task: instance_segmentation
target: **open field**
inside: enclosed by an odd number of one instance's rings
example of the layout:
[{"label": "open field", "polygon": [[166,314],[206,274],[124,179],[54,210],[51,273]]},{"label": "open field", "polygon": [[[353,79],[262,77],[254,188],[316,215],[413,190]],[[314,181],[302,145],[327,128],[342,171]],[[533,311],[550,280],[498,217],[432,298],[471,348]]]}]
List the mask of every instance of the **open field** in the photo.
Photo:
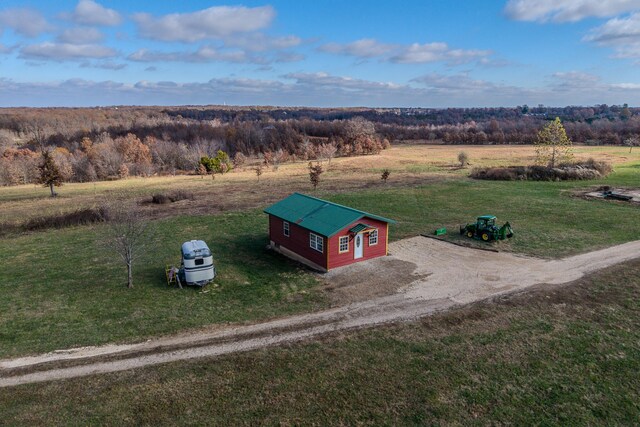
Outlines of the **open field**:
[{"label": "open field", "polygon": [[454,424],[471,425],[504,424],[525,425],[608,424],[635,425],[640,419],[640,354],[637,343],[640,338],[640,263],[636,261],[603,271],[568,286],[545,287],[429,317],[414,323],[332,335],[312,343],[303,343],[232,355],[64,381],[0,389],[0,405],[3,409],[3,421],[13,425],[55,424],[75,425],[98,424],[104,425],[271,424]]},{"label": "open field", "polygon": [[[159,209],[146,205],[139,208],[152,217],[179,215],[208,214],[239,210],[266,205],[294,191],[311,192],[306,162],[281,165],[277,171],[265,170],[259,181],[249,166],[216,178],[193,176],[167,176],[78,184],[68,184],[60,188],[58,198],[51,200],[47,189],[39,186],[29,185],[10,187],[0,187],[0,223],[20,223],[35,216],[59,214],[80,208],[96,206],[103,202],[106,195],[133,199],[139,202],[150,199],[151,195],[157,192],[167,192],[179,189],[192,192],[197,199],[189,202],[185,201]],[[380,174],[385,167],[392,172],[386,187],[405,187],[465,177],[472,167],[503,166],[514,164],[530,164],[535,160],[535,154],[532,146],[464,146],[413,144],[403,144],[384,151],[380,155],[332,159],[330,166],[324,161],[326,172],[317,193],[324,196],[338,192],[352,192],[370,188],[378,189],[381,185]],[[626,147],[587,147],[579,146],[574,149],[576,159],[587,159],[591,157],[610,162],[616,167],[620,166],[622,174],[616,174],[616,181],[623,185],[638,185],[632,180],[626,184],[623,179],[628,170],[625,166],[640,163],[640,149],[629,153]],[[457,155],[462,150],[469,154],[471,165],[466,168],[460,168],[457,163]],[[576,183],[584,188],[586,183]]]},{"label": "open field", "polygon": [[[0,284],[0,358],[78,346],[131,341],[217,323],[255,321],[322,308],[338,303],[330,299],[321,280],[298,265],[265,251],[267,221],[260,208],[294,190],[310,191],[304,164],[282,165],[277,172],[266,172],[259,185],[251,171],[228,174],[213,181],[194,177],[136,179],[103,183],[67,185],[61,189],[62,196],[56,199],[46,198],[46,189],[0,188],[3,219],[69,210],[98,203],[107,191],[124,190],[125,197],[143,200],[156,191],[168,192],[184,188],[194,192],[196,200],[185,200],[169,205],[139,205],[141,213],[155,220],[160,233],[154,250],[146,254],[134,271],[136,289],[123,289],[124,269],[98,242],[103,229],[98,225],[11,235],[0,239],[0,256],[3,260],[3,274]],[[451,231],[448,239],[457,239],[457,224],[472,220],[478,214],[490,212],[513,223],[517,237],[499,246],[503,250],[545,257],[566,256],[640,238],[637,222],[638,207],[603,201],[590,201],[572,196],[575,190],[601,185],[629,186],[638,184],[640,150],[629,155],[625,148],[581,148],[585,157],[599,153],[617,164],[615,173],[601,181],[552,183],[472,181],[451,166],[459,149],[469,151],[471,159],[488,164],[513,157],[513,162],[526,162],[531,153],[530,147],[456,147],[411,145],[396,147],[382,155],[360,158],[335,159],[316,195],[399,220],[391,230],[392,241],[446,225]],[[164,281],[164,265],[177,262],[181,241],[201,237],[211,245],[218,269],[217,287],[204,294],[193,290],[168,289]],[[394,170],[387,185],[380,183],[379,170],[382,166]],[[35,193],[21,194],[26,189]]]}]

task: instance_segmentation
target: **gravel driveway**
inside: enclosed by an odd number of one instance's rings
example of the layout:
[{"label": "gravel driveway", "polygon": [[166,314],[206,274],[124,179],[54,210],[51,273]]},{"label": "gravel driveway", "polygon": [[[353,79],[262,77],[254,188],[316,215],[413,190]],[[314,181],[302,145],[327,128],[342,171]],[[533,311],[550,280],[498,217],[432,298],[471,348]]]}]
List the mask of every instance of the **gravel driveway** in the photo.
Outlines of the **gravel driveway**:
[{"label": "gravel driveway", "polygon": [[507,253],[498,253],[457,246],[437,240],[423,237],[414,237],[390,244],[390,256],[366,261],[339,269],[322,277],[337,295],[336,300],[346,303],[333,309],[246,326],[212,326],[208,331],[159,338],[136,344],[114,345],[65,350],[40,355],[0,361],[0,387],[76,377],[123,370],[200,357],[207,357],[255,349],[309,338],[336,331],[414,319],[465,304],[524,289],[537,284],[560,284],[578,279],[584,275],[612,265],[640,257],[640,240],[559,260],[544,260]]}]

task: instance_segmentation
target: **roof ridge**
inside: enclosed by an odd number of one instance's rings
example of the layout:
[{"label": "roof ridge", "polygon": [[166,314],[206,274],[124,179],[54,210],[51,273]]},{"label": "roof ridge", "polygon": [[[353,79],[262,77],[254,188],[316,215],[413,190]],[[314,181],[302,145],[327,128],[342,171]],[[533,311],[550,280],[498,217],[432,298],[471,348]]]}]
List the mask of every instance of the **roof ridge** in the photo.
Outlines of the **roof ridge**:
[{"label": "roof ridge", "polygon": [[336,203],[322,199],[316,197],[301,193],[297,192],[292,193],[295,194],[311,199],[329,204],[361,214],[365,215],[366,216],[373,215],[373,214],[353,208]]}]

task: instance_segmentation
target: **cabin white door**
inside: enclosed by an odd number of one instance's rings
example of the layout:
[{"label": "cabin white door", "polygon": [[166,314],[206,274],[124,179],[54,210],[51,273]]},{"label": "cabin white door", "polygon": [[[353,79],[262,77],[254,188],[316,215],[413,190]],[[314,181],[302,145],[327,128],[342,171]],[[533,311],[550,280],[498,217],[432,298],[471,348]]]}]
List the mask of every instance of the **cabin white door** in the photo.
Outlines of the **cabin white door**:
[{"label": "cabin white door", "polygon": [[354,242],[354,259],[358,259],[363,257],[363,235],[362,233],[358,233],[355,237]]}]

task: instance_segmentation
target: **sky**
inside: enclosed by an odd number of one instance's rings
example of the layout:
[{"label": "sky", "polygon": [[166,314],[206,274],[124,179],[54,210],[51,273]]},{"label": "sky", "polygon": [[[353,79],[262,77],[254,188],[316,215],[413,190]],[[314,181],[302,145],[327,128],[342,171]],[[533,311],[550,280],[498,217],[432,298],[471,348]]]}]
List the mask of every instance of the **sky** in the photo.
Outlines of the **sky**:
[{"label": "sky", "polygon": [[640,0],[411,0],[393,1],[371,0],[249,0],[239,3],[214,1],[60,0],[54,1],[4,0],[0,4],[0,107],[31,106],[193,105],[254,105],[332,107],[486,107],[528,105],[566,106],[571,105],[624,104],[640,106]]}]

